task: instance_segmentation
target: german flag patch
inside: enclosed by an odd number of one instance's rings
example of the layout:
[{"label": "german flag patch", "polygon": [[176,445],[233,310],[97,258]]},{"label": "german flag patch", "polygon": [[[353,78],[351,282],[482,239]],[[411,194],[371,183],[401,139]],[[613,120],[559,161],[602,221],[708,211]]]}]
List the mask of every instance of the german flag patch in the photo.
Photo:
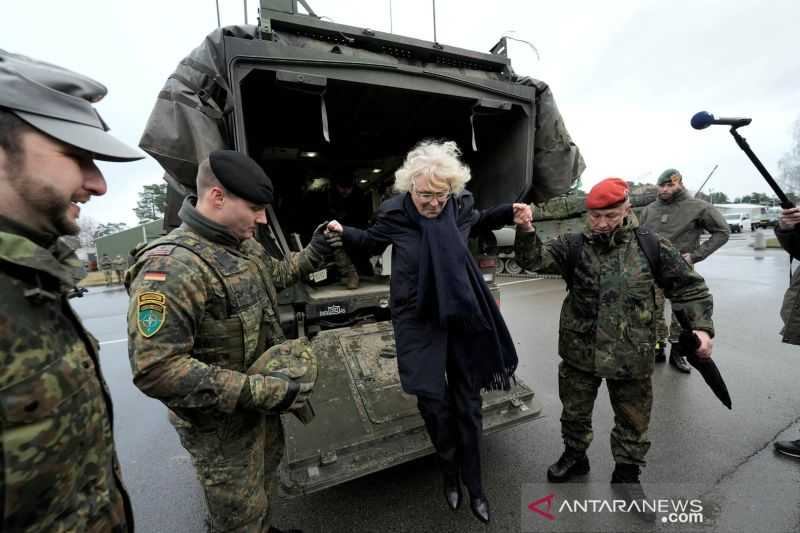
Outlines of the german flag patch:
[{"label": "german flag patch", "polygon": [[162,271],[146,271],[143,276],[144,281],[157,281],[161,282],[166,280],[167,273]]},{"label": "german flag patch", "polygon": [[137,327],[142,336],[149,338],[156,334],[161,328],[165,322],[166,314],[166,298],[164,294],[156,292],[145,292],[137,295]]}]

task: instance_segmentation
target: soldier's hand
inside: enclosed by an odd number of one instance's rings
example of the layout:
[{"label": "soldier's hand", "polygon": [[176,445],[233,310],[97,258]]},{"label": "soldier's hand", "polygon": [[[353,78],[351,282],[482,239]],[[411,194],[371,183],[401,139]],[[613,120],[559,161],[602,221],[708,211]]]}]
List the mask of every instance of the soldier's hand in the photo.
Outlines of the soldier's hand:
[{"label": "soldier's hand", "polygon": [[789,230],[795,227],[800,221],[800,207],[795,207],[788,209],[783,209],[781,214],[779,218],[779,227],[784,230]]},{"label": "soldier's hand", "polygon": [[339,234],[343,233],[343,227],[338,221],[334,220],[330,222],[329,222],[327,226],[327,230],[332,232],[339,233]]},{"label": "soldier's hand", "polygon": [[702,359],[706,359],[710,358],[713,350],[713,340],[707,332],[702,330],[693,330],[693,332],[697,337],[700,341],[700,345],[696,352],[698,358]]},{"label": "soldier's hand", "polygon": [[272,375],[266,376],[258,374],[248,375],[247,380],[250,396],[242,403],[246,407],[272,414],[276,414],[302,407],[310,396],[313,389],[313,383],[299,383],[290,379],[287,375],[282,376],[272,373]]},{"label": "soldier's hand", "polygon": [[325,234],[328,223],[324,222],[316,227],[312,235],[309,247],[318,253],[324,256],[332,255],[333,251],[333,248]]}]

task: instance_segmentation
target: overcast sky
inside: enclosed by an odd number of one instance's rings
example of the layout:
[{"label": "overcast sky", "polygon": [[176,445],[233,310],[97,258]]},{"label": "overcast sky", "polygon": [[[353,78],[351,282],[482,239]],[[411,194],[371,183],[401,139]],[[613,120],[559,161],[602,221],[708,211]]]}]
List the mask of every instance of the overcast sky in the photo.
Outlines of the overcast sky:
[{"label": "overcast sky", "polygon": [[[800,117],[800,56],[797,24],[800,19],[800,0],[643,0],[573,1],[499,0],[437,0],[437,35],[439,43],[486,52],[504,34],[532,42],[538,50],[540,59],[527,45],[511,42],[510,55],[515,71],[549,83],[568,129],[588,163],[582,180],[586,187],[609,175],[636,181],[653,181],[665,167],[679,168],[689,188],[697,188],[716,163],[720,166],[707,188],[733,197],[769,189],[722,125],[695,132],[688,123],[694,112],[705,109],[719,116],[752,116],[753,123],[741,131],[772,174],[778,177],[778,159],[792,147],[792,123]],[[94,77],[109,87],[109,96],[97,106],[115,135],[136,146],[159,90],[177,65],[217,24],[215,0],[0,0],[0,48],[50,61]],[[84,205],[83,214],[101,222],[137,223],[132,210],[142,185],[161,182],[161,168],[150,158],[138,163],[100,164],[109,184],[109,193]],[[340,23],[390,31],[390,0],[308,0],[314,12]],[[391,20],[394,33],[433,40],[432,0],[392,0]],[[244,0],[219,0],[223,25],[244,23]],[[248,20],[255,24],[258,0],[248,0]]]}]

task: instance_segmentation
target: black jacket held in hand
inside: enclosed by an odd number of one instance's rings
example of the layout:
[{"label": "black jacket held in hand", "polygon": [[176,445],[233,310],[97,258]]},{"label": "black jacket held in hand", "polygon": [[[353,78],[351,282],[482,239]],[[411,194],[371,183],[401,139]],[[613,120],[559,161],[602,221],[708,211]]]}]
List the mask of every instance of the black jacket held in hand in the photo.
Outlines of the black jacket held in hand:
[{"label": "black jacket held in hand", "polygon": [[[392,243],[391,307],[401,383],[406,393],[436,398],[445,397],[445,372],[448,350],[467,369],[481,387],[490,388],[498,384],[497,376],[484,374],[485,367],[498,359],[506,362],[506,383],[516,366],[516,354],[513,343],[493,298],[483,298],[489,292],[481,276],[477,280],[485,290],[477,289],[476,297],[482,310],[489,318],[488,328],[472,331],[452,323],[443,325],[439,317],[423,312],[422,319],[418,307],[418,293],[420,262],[423,249],[423,232],[417,218],[404,204],[411,203],[408,194],[399,194],[385,201],[376,214],[374,224],[365,230],[344,227],[343,239],[346,247],[368,249],[373,253],[378,253]],[[481,211],[474,209],[474,198],[470,192],[465,191],[452,198],[456,226],[465,246],[468,238],[485,230],[497,228],[513,223],[513,208],[507,204]],[[477,269],[473,259],[467,256],[472,263],[464,267]]]}]

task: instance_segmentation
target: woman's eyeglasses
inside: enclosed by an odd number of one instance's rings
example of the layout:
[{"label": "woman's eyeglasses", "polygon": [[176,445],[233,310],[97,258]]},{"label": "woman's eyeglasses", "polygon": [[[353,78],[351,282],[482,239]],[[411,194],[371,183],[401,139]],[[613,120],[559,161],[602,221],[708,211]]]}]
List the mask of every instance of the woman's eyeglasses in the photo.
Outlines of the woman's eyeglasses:
[{"label": "woman's eyeglasses", "polygon": [[442,192],[438,192],[420,191],[414,190],[414,193],[421,199],[427,202],[429,202],[435,199],[440,202],[444,202],[450,197],[451,193],[450,191]]}]

